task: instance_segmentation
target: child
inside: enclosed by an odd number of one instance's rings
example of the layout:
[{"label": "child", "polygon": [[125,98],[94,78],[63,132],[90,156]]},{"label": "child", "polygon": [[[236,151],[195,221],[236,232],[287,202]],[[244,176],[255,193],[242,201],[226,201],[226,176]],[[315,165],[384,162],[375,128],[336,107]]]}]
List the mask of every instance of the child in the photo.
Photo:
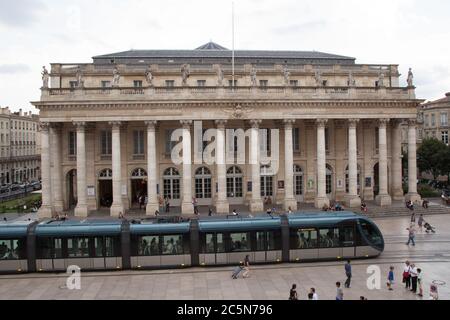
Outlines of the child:
[{"label": "child", "polygon": [[394,280],[394,266],[392,266],[391,265],[390,270],[388,274],[388,280],[387,285],[389,290],[392,291],[393,291],[392,284],[393,286]]}]

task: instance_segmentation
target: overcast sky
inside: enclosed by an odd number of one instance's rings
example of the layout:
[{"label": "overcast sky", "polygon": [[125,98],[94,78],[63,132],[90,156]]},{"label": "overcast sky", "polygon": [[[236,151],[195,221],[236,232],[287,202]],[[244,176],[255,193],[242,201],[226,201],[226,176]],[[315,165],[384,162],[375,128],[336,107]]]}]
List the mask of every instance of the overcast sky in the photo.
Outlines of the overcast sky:
[{"label": "overcast sky", "polygon": [[[80,62],[92,62],[91,56],[133,49],[193,49],[211,40],[231,49],[231,0],[125,0],[0,0],[0,106],[8,106],[12,109],[34,110],[29,102],[39,100],[42,66],[57,62],[73,63]],[[350,56],[357,58],[357,63],[385,64],[399,64],[402,75],[401,86],[405,85],[408,67],[413,67],[418,98],[431,100],[443,97],[445,92],[450,92],[450,1],[446,0],[270,0],[235,0],[235,48],[253,50],[313,50]]]}]

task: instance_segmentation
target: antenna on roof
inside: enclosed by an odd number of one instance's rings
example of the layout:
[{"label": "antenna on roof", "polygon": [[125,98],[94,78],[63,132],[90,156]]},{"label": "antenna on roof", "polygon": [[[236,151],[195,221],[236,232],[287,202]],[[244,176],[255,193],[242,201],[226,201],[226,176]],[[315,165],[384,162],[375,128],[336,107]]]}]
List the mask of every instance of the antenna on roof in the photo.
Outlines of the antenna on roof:
[{"label": "antenna on roof", "polygon": [[232,89],[234,92],[235,82],[235,63],[234,40],[234,0],[232,3]]}]

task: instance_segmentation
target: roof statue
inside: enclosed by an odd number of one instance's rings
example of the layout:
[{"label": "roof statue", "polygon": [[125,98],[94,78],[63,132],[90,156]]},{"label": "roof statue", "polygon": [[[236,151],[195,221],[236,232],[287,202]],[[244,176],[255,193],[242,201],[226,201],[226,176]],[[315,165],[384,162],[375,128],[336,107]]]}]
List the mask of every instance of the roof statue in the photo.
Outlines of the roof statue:
[{"label": "roof statue", "polygon": [[151,69],[151,68],[149,65],[145,72],[145,77],[147,82],[149,86],[153,86],[153,75]]},{"label": "roof statue", "polygon": [[412,72],[412,68],[409,68],[409,70],[407,80],[408,87],[412,87],[414,86],[413,81],[414,77]]},{"label": "roof statue", "polygon": [[43,84],[42,87],[45,88],[49,88],[49,75],[48,71],[45,66],[43,66],[42,77]]},{"label": "roof statue", "polygon": [[252,68],[250,72],[250,74],[251,82],[252,86],[256,86],[257,84],[257,79],[256,74],[257,76],[257,71],[255,67],[256,66],[252,66]]},{"label": "roof statue", "polygon": [[316,85],[320,87],[324,85],[323,84],[321,72],[322,71],[318,70],[315,73],[315,77]]},{"label": "roof statue", "polygon": [[356,82],[353,76],[353,73],[351,72],[349,72],[348,81],[348,86],[350,87],[354,87],[356,86]]},{"label": "roof statue", "polygon": [[116,66],[113,71],[113,74],[112,87],[118,87],[119,85],[120,78],[120,74],[118,69],[117,66]]},{"label": "roof statue", "polygon": [[378,83],[378,87],[382,87],[386,86],[384,84],[384,80],[385,76],[384,73],[380,73]]},{"label": "roof statue", "polygon": [[222,86],[223,85],[224,73],[222,68],[219,64],[217,68],[218,86]]},{"label": "roof statue", "polygon": [[289,85],[290,73],[287,65],[284,65],[283,72],[284,82],[287,87]]},{"label": "roof statue", "polygon": [[182,77],[182,85],[185,86],[187,85],[187,80],[189,77],[190,73],[189,66],[188,64],[184,64],[181,69]]},{"label": "roof statue", "polygon": [[77,87],[79,88],[83,88],[84,86],[84,82],[81,68],[82,67],[78,66],[76,74],[77,83]]}]

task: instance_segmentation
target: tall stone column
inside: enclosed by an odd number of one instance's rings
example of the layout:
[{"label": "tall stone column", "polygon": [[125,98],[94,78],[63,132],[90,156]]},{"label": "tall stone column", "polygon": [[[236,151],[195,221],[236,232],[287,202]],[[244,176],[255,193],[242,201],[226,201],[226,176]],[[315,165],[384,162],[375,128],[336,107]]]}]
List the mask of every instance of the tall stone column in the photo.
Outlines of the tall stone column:
[{"label": "tall stone column", "polygon": [[359,121],[358,119],[350,119],[348,129],[348,152],[349,162],[348,166],[349,170],[348,177],[349,175],[349,192],[346,196],[346,205],[353,208],[361,206],[361,200],[358,195],[357,188],[358,179],[357,174],[357,125]]},{"label": "tall stone column", "polygon": [[88,217],[87,196],[86,169],[86,147],[85,140],[86,122],[73,122],[76,127],[77,147],[76,153],[77,155],[76,161],[77,159],[77,205],[75,209],[75,216],[82,217]]},{"label": "tall stone column", "polygon": [[183,214],[193,214],[194,210],[192,202],[192,171],[191,138],[191,134],[190,129],[192,124],[192,120],[181,120],[180,122],[183,128],[183,138],[182,142],[183,148],[183,188],[182,211]]},{"label": "tall stone column", "polygon": [[110,216],[119,216],[121,212],[124,215],[124,206],[122,200],[122,186],[121,163],[121,152],[120,133],[122,123],[119,121],[113,121],[109,123],[112,127],[112,155],[113,195],[113,201],[110,212]]},{"label": "tall stone column", "polygon": [[392,202],[391,196],[388,193],[388,177],[387,154],[387,125],[390,119],[380,119],[379,122],[379,193],[375,200],[378,205],[383,206],[390,206]]},{"label": "tall stone column", "polygon": [[317,127],[317,192],[316,196],[315,203],[316,208],[321,208],[325,205],[329,206],[329,200],[326,193],[326,160],[325,137],[325,127],[328,120],[324,119],[319,119],[316,121]]},{"label": "tall stone column", "polygon": [[[50,124],[46,122],[42,122],[40,125],[41,129],[41,168],[42,190],[42,204],[39,210],[38,214],[39,218],[51,218],[53,214],[51,182],[50,152],[50,143],[49,130]],[[12,181],[15,178],[11,177]]]},{"label": "tall stone column", "polygon": [[148,200],[146,208],[146,215],[154,215],[155,211],[159,209],[159,205],[157,195],[157,172],[156,168],[157,164],[156,149],[156,127],[157,121],[146,121],[145,123],[147,126],[147,186],[147,190]]},{"label": "tall stone column", "polygon": [[406,197],[409,200],[413,202],[422,200],[417,191],[417,163],[416,128],[416,120],[411,118],[408,122],[408,181],[409,189],[408,193]]},{"label": "tall stone column", "polygon": [[218,195],[216,205],[216,209],[217,213],[229,213],[229,204],[227,198],[226,173],[225,148],[225,126],[227,122],[226,120],[216,120],[215,122],[217,127],[216,142],[216,159],[217,171],[218,191]]},{"label": "tall stone column", "polygon": [[53,202],[55,212],[62,212],[64,208],[63,201],[63,190],[62,173],[61,150],[61,141],[62,127],[60,123],[51,125],[52,145],[52,163],[53,161],[52,180]]},{"label": "tall stone column", "polygon": [[250,144],[250,163],[252,175],[252,198],[250,202],[250,212],[260,212],[264,210],[263,203],[261,197],[261,172],[260,155],[259,132],[259,127],[262,121],[263,120],[250,120],[251,127]]},{"label": "tall stone column", "polygon": [[284,120],[285,140],[285,190],[284,209],[289,211],[289,208],[294,211],[297,210],[297,201],[294,196],[294,187],[293,168],[294,164],[293,155],[293,125],[295,122],[295,120],[290,119],[288,120]]},{"label": "tall stone column", "polygon": [[392,196],[394,200],[404,200],[404,195],[402,183],[402,156],[401,147],[402,139],[401,120],[393,120],[392,123],[392,149],[392,167],[391,171],[392,187]]}]

